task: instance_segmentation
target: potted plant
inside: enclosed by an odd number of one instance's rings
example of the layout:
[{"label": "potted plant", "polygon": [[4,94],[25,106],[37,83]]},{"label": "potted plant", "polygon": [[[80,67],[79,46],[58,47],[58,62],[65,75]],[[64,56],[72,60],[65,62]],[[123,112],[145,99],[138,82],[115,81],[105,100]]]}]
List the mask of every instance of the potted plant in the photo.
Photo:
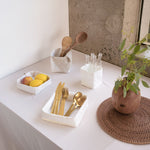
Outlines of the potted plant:
[{"label": "potted plant", "polygon": [[126,114],[130,114],[136,111],[140,105],[141,97],[139,85],[140,81],[141,81],[144,87],[149,88],[150,86],[143,80],[141,78],[146,72],[146,67],[149,67],[150,65],[150,59],[146,58],[138,59],[136,56],[143,53],[148,49],[146,48],[141,48],[142,43],[146,41],[150,36],[148,33],[143,39],[133,44],[129,47],[128,48],[124,48],[126,43],[126,39],[123,40],[121,44],[119,49],[121,50],[121,60],[122,60],[124,65],[122,66],[121,73],[121,77],[115,81],[115,85],[112,94],[112,103],[115,109],[121,113]]}]

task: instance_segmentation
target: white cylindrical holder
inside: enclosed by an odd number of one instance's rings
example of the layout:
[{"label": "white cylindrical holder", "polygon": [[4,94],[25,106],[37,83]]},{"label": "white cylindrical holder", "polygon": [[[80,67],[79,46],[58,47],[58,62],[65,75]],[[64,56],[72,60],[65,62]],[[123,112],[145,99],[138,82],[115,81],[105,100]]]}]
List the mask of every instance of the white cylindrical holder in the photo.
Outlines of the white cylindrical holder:
[{"label": "white cylindrical holder", "polygon": [[85,64],[87,65],[82,66],[80,70],[81,78],[81,84],[87,87],[92,88],[97,88],[102,82],[103,68],[99,66],[96,66],[95,70],[91,70],[90,66],[91,68],[90,64]]},{"label": "white cylindrical holder", "polygon": [[51,71],[53,72],[57,72],[66,73],[70,71],[72,63],[72,52],[70,51],[65,55],[67,56],[61,57],[60,58],[60,54],[62,49],[60,48],[56,49],[54,49],[51,53],[50,57]]}]

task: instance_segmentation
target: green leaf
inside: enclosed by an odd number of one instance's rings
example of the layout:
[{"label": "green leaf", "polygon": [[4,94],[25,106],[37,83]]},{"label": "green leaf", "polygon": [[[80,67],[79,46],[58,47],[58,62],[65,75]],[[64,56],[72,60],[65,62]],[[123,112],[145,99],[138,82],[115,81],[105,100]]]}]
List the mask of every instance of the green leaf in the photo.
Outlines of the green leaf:
[{"label": "green leaf", "polygon": [[138,93],[139,90],[140,92],[139,86],[138,88],[137,84],[134,83],[133,85],[137,91],[137,95]]},{"label": "green leaf", "polygon": [[130,63],[133,59],[134,61],[135,55],[134,54],[131,54],[128,59],[128,62],[126,63]]},{"label": "green leaf", "polygon": [[130,63],[131,64],[135,64],[137,62],[135,60],[131,60]]},{"label": "green leaf", "polygon": [[139,54],[144,53],[147,49],[148,48],[144,48],[138,52],[136,53]]},{"label": "green leaf", "polygon": [[130,88],[130,90],[137,94],[137,90],[135,86],[131,85]]},{"label": "green leaf", "polygon": [[127,91],[129,90],[132,83],[130,82],[128,82],[126,87]]},{"label": "green leaf", "polygon": [[135,45],[136,44],[132,44],[129,48],[129,51],[132,50]]},{"label": "green leaf", "polygon": [[142,43],[146,41],[146,37],[143,38],[143,39],[138,42],[141,43]]},{"label": "green leaf", "polygon": [[123,76],[125,72],[126,68],[126,66],[123,66],[121,72],[121,76]]},{"label": "green leaf", "polygon": [[136,80],[136,85],[139,86],[139,79]]},{"label": "green leaf", "polygon": [[124,87],[123,92],[123,97],[125,98],[127,94],[127,90],[126,87]]},{"label": "green leaf", "polygon": [[120,50],[124,50],[123,49],[125,45],[126,39],[124,39],[119,47]]},{"label": "green leaf", "polygon": [[150,37],[150,33],[147,34],[147,38],[149,41]]},{"label": "green leaf", "polygon": [[139,86],[139,80],[141,76],[139,73],[136,73],[135,76],[136,85]]},{"label": "green leaf", "polygon": [[122,60],[128,57],[129,54],[128,53],[127,49],[124,49],[121,54],[121,60]]},{"label": "green leaf", "polygon": [[129,72],[127,79],[129,82],[133,82],[135,79],[135,73],[133,72]]},{"label": "green leaf", "polygon": [[134,48],[134,52],[132,53],[137,54],[135,53],[139,52],[140,48],[140,45],[138,45]]},{"label": "green leaf", "polygon": [[138,94],[139,88],[135,83],[130,86],[130,90],[137,94]]},{"label": "green leaf", "polygon": [[118,80],[115,82],[115,88],[114,86],[115,92],[119,89],[118,88],[122,86],[122,82]]},{"label": "green leaf", "polygon": [[143,72],[146,68],[146,65],[143,65],[138,71],[139,73]]},{"label": "green leaf", "polygon": [[146,82],[142,80],[142,83],[144,87],[149,88],[150,87]]}]

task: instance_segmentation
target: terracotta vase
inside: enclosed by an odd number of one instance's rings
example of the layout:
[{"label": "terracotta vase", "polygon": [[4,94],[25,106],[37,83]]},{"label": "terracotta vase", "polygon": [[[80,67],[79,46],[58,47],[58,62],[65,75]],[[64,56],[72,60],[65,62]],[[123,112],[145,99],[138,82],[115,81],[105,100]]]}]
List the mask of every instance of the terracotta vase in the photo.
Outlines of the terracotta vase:
[{"label": "terracotta vase", "polygon": [[134,112],[139,108],[141,99],[141,95],[140,92],[137,94],[130,90],[127,93],[126,97],[124,99],[123,96],[123,87],[120,87],[116,93],[113,89],[112,96],[112,103],[115,109],[119,112],[125,114],[130,114]]}]

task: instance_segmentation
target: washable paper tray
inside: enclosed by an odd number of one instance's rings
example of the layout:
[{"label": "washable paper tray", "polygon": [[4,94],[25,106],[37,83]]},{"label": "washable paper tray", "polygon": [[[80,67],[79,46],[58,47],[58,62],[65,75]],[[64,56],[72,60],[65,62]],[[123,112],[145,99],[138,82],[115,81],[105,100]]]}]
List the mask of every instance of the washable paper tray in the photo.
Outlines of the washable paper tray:
[{"label": "washable paper tray", "polygon": [[[37,71],[31,71],[29,72],[28,72],[22,76],[18,79],[17,80],[17,88],[18,88],[29,93],[36,94],[37,94],[49,85],[51,84],[51,80],[50,75],[48,75],[48,74]],[[24,77],[29,76],[33,77],[33,78],[38,74],[42,74],[40,73],[47,75],[48,77],[48,80],[44,82],[44,83],[37,87],[33,87],[26,85],[22,84],[21,81]]]},{"label": "washable paper tray", "polygon": [[70,51],[65,55],[67,56],[61,57],[60,58],[60,54],[62,50],[61,48],[59,48],[52,50],[52,51],[50,55],[50,59],[51,71],[53,72],[66,73],[70,72],[71,67],[72,63],[72,52]]},{"label": "washable paper tray", "polygon": [[[83,105],[79,108],[78,108],[72,112],[73,113],[69,116],[64,116],[58,115],[51,113],[51,108],[54,100],[55,94],[55,92],[50,98],[43,108],[42,109],[42,119],[59,124],[65,125],[73,127],[77,127],[80,123],[88,106],[88,102],[87,98]],[[65,103],[65,110],[65,114],[71,105],[73,101],[73,95],[76,93],[71,92],[70,91],[69,96]]]}]

